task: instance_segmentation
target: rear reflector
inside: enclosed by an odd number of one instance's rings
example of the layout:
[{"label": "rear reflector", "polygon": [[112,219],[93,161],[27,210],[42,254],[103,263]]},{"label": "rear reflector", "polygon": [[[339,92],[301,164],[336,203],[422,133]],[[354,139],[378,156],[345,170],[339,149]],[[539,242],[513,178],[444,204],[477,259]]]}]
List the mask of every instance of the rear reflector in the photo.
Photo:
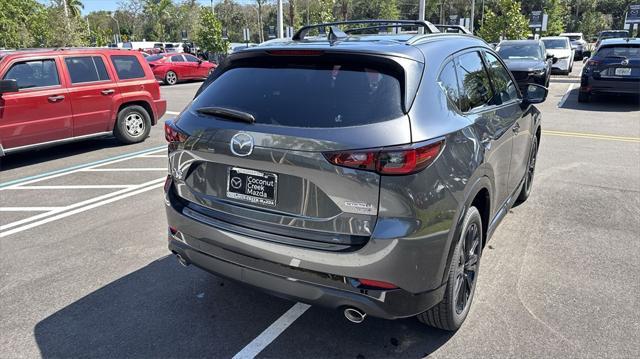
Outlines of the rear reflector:
[{"label": "rear reflector", "polygon": [[324,153],[325,158],[334,165],[376,172],[385,175],[404,175],[418,172],[429,166],[437,157],[441,151],[444,145],[444,139],[437,142],[422,146],[403,149],[387,149],[367,151],[356,151],[334,152]]},{"label": "rear reflector", "polygon": [[270,55],[277,56],[319,56],[323,54],[325,52],[318,50],[271,50],[266,52]]},{"label": "rear reflector", "polygon": [[373,288],[386,289],[394,289],[398,288],[398,287],[390,283],[385,282],[381,281],[365,279],[358,279],[360,283],[361,286]]}]

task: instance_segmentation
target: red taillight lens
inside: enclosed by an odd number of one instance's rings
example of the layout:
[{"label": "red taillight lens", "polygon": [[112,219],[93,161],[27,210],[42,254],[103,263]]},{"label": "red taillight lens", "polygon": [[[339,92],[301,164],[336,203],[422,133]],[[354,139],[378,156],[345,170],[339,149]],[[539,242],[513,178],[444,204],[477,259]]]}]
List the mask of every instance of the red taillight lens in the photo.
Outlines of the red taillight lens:
[{"label": "red taillight lens", "polygon": [[170,188],[172,184],[172,179],[171,175],[167,175],[167,177],[166,177],[163,189],[164,189],[164,193],[168,193]]},{"label": "red taillight lens", "polygon": [[325,158],[331,163],[340,166],[364,170],[375,171],[384,175],[401,175],[414,173],[418,172],[427,167],[436,159],[443,147],[445,141],[439,141],[427,145],[403,149],[393,149],[374,151],[340,152],[325,153]]},{"label": "red taillight lens", "polygon": [[594,60],[590,60],[587,62],[587,66],[595,66],[599,65],[599,61]]},{"label": "red taillight lens", "polygon": [[174,124],[172,120],[167,120],[164,125],[165,134],[165,138],[169,143],[178,142],[185,142],[188,138],[188,136],[178,129]]},{"label": "red taillight lens", "polygon": [[399,288],[393,284],[381,281],[365,279],[358,279],[358,282],[359,280],[361,286],[379,289],[394,289]]}]

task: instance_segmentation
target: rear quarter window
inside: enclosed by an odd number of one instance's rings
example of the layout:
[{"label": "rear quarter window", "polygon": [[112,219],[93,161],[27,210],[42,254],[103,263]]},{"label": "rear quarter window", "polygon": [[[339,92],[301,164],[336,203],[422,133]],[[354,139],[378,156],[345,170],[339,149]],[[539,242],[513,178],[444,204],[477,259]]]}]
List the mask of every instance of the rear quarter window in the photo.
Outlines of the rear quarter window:
[{"label": "rear quarter window", "polygon": [[145,73],[136,56],[128,55],[112,55],[111,59],[114,65],[118,78],[122,80],[130,79],[145,78]]},{"label": "rear quarter window", "polygon": [[197,97],[192,106],[194,110],[201,107],[216,106],[234,109],[250,113],[255,117],[257,123],[283,126],[328,128],[354,126],[381,122],[397,118],[403,115],[400,82],[394,75],[382,69],[359,64],[324,64],[290,65],[286,67],[240,67],[227,70],[214,81]]}]

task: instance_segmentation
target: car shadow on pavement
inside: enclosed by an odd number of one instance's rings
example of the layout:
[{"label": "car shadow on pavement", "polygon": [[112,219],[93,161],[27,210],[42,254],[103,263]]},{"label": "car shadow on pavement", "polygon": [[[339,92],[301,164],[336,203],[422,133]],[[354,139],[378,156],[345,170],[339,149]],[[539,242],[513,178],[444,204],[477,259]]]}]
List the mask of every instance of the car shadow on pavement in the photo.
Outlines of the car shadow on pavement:
[{"label": "car shadow on pavement", "polygon": [[40,163],[64,158],[103,149],[124,146],[112,137],[100,138],[75,142],[66,144],[19,152],[2,157],[0,164],[0,171],[9,170]]},{"label": "car shadow on pavement", "polygon": [[631,112],[640,110],[640,97],[635,95],[619,94],[595,94],[591,96],[591,101],[588,103],[582,103],[578,102],[579,89],[575,88],[569,93],[568,98],[562,106],[561,108],[565,109],[583,111],[606,112]]},{"label": "car shadow on pavement", "polygon": [[[169,357],[232,357],[291,307],[292,303],[230,281],[220,279],[194,267],[182,268],[173,257],[164,257],[101,288],[59,310],[36,324],[33,332],[42,357],[142,357],[146,358]],[[422,326],[414,319],[387,321],[371,318],[359,325],[349,323],[336,311],[312,307],[263,352],[266,356],[285,357],[333,356],[372,357],[398,354],[415,357],[433,352],[450,338],[450,334]]]}]

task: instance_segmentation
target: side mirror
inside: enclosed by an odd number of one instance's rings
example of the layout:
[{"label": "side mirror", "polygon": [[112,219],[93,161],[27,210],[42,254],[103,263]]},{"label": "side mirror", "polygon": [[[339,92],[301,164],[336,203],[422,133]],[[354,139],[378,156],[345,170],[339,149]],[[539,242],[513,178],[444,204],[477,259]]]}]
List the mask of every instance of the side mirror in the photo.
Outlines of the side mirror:
[{"label": "side mirror", "polygon": [[547,53],[546,56],[547,61],[549,59],[553,59],[554,57],[554,55]]},{"label": "side mirror", "polygon": [[201,65],[203,61],[201,60],[203,59],[198,59],[198,65]]},{"label": "side mirror", "polygon": [[542,85],[534,84],[528,84],[523,94],[523,104],[535,104],[544,102],[548,94],[548,89]]},{"label": "side mirror", "polygon": [[7,79],[5,80],[0,80],[0,95],[6,93],[18,92],[19,90],[18,84],[16,80],[14,79]]},{"label": "side mirror", "polygon": [[558,58],[554,57],[552,57],[552,63],[554,64],[558,62]]},{"label": "side mirror", "polygon": [[591,51],[587,50],[588,51],[583,51],[583,56],[584,58],[588,58],[591,57]]}]

